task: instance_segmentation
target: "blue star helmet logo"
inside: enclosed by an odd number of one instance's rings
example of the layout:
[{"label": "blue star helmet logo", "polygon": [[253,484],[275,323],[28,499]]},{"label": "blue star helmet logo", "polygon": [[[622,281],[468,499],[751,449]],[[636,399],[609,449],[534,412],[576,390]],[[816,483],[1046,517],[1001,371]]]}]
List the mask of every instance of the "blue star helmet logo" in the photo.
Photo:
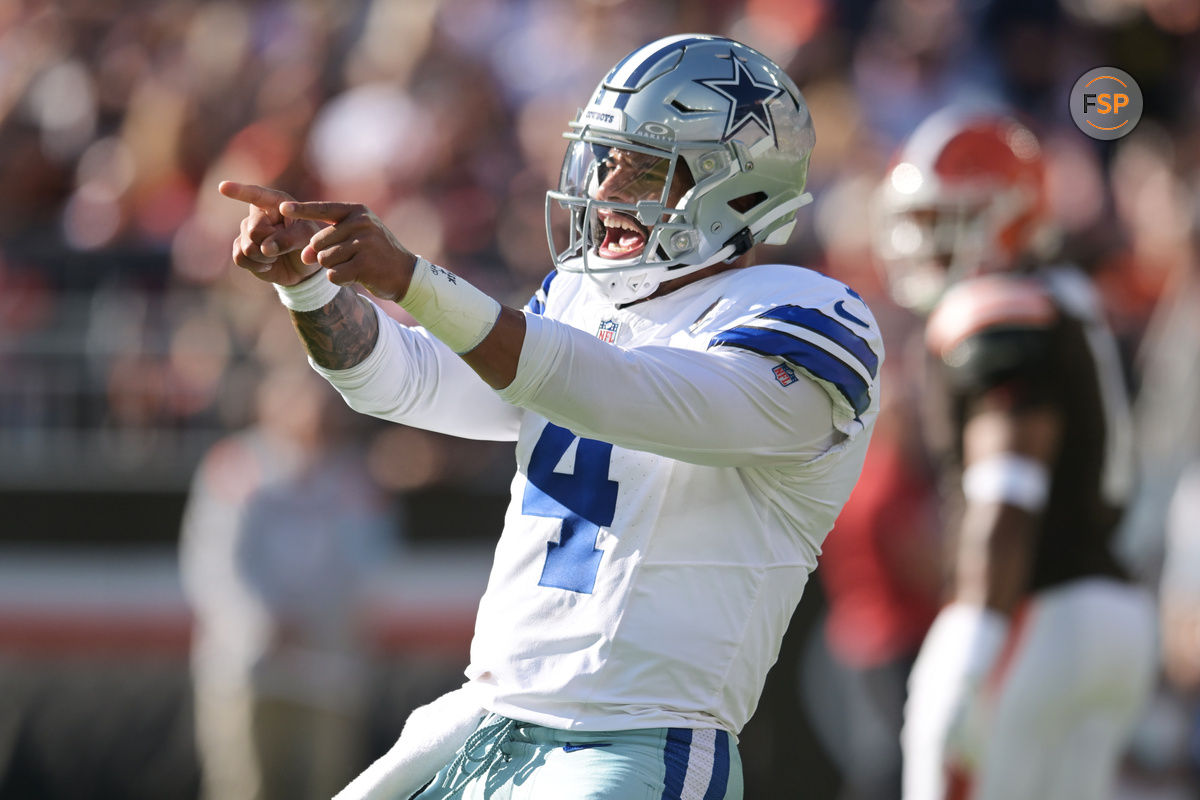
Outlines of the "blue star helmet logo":
[{"label": "blue star helmet logo", "polygon": [[733,76],[727,79],[698,79],[694,81],[726,97],[731,102],[722,141],[727,141],[748,124],[755,122],[770,138],[775,139],[773,122],[767,106],[769,102],[784,93],[783,88],[770,83],[758,83],[740,59],[731,52],[729,57],[734,67]]}]

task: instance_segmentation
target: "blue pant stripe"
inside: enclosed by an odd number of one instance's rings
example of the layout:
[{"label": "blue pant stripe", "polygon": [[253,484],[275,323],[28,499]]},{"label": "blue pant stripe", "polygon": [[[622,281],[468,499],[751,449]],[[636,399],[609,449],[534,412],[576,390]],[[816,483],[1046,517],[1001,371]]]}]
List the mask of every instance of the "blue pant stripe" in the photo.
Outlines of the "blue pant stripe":
[{"label": "blue pant stripe", "polygon": [[714,758],[711,777],[703,800],[722,800],[726,795],[730,771],[729,734],[725,731],[719,729],[716,733]]},{"label": "blue pant stripe", "polygon": [[683,791],[690,755],[692,736],[692,730],[684,728],[669,728],[667,735],[667,741],[663,754],[666,771],[664,781],[664,790],[660,800],[682,800]]}]

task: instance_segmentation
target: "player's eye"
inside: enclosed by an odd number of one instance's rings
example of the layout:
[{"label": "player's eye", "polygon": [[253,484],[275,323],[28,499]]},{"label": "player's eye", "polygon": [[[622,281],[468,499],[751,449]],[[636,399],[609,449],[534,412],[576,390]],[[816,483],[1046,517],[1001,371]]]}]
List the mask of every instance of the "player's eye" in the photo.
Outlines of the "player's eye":
[{"label": "player's eye", "polygon": [[598,162],[597,167],[597,174],[598,180],[601,184],[606,180],[608,176],[616,167],[615,163],[611,157],[608,157]]}]

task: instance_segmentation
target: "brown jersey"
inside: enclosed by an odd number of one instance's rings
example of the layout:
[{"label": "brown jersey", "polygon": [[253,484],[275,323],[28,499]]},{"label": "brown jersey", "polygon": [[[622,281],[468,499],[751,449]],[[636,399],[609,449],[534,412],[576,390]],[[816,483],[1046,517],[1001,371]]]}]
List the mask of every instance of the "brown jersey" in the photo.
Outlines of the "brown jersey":
[{"label": "brown jersey", "polygon": [[[1119,355],[1089,281],[1077,270],[1059,267],[1026,274],[990,274],[956,284],[933,311],[926,329],[926,341],[933,362],[930,429],[933,445],[945,466],[946,485],[958,500],[951,507],[961,510],[962,438],[967,417],[980,399],[1014,409],[1049,406],[1058,412],[1063,428],[1061,445],[1051,467],[1051,485],[1039,528],[1030,588],[1035,591],[1089,575],[1122,576],[1124,572],[1113,552],[1113,539],[1132,482],[1132,454],[1127,395]],[[951,513],[952,531],[958,515]]]}]

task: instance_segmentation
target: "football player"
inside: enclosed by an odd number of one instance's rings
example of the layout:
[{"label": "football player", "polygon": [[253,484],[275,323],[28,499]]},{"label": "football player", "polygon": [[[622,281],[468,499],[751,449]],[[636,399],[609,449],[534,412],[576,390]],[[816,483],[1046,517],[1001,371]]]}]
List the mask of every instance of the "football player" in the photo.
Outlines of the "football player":
[{"label": "football player", "polygon": [[[560,183],[545,201],[554,267],[523,311],[503,306],[453,273],[410,252],[366,208],[351,203],[299,202],[268,188],[225,182],[220,191],[250,205],[232,252],[236,263],[277,286],[316,368],[362,413],[466,437],[516,441],[517,470],[488,585],[480,603],[465,686],[411,717],[394,749],[344,790],[342,797],[404,797],[428,783],[420,798],[741,798],[743,788],[736,736],[751,714],[825,537],[858,477],[878,406],[881,339],[870,310],[850,288],[814,271],[785,264],[750,265],[757,244],[785,242],[801,209],[814,132],[804,97],[780,67],[744,44],[711,35],[678,35],[640,47],[614,66],[570,126]],[[352,281],[408,309],[421,326],[400,326],[348,286]]]},{"label": "football player", "polygon": [[1132,464],[1128,405],[1119,357],[1095,290],[1081,270],[1039,258],[1040,233],[1047,222],[1041,146],[1032,131],[1008,115],[949,109],[927,119],[902,147],[881,188],[880,254],[897,301],[929,314],[924,339],[934,365],[928,424],[933,450],[941,456],[950,511],[947,599],[923,643],[911,676],[902,737],[905,800],[942,800],[947,797],[1094,800],[1110,795],[1123,746],[1154,681],[1154,611],[1148,594],[1128,579],[1112,550],[1113,534],[1132,485]]}]

